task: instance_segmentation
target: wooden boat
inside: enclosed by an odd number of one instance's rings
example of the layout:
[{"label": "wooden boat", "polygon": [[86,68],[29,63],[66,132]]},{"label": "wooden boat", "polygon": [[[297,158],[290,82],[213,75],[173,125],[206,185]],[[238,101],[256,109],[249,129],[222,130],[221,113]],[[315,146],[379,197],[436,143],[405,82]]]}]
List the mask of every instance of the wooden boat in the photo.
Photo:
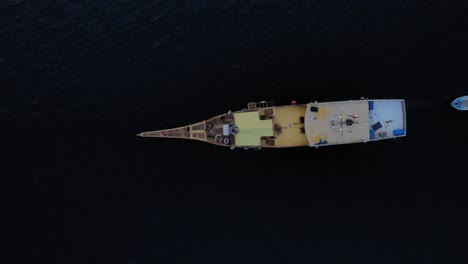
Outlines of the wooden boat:
[{"label": "wooden boat", "polygon": [[468,110],[468,96],[461,96],[463,97],[459,97],[452,101],[451,106],[458,110]]},{"label": "wooden boat", "polygon": [[224,114],[218,115],[203,121],[177,128],[144,132],[137,135],[143,137],[178,138],[196,140],[233,149],[237,147],[248,149],[297,147],[308,146],[314,147],[364,142],[395,138],[406,136],[406,113],[404,99],[389,99],[369,100],[363,98],[359,100],[354,100],[330,102],[311,102],[307,104],[296,104],[277,106],[272,102],[261,101],[248,103],[247,108],[236,112],[229,111]]}]

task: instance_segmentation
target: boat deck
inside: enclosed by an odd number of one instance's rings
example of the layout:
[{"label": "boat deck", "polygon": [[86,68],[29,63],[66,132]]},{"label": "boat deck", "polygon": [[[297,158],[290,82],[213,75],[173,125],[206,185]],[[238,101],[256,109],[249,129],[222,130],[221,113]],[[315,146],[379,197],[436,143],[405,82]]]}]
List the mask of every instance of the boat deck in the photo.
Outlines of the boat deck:
[{"label": "boat deck", "polygon": [[290,147],[307,146],[309,145],[304,129],[304,119],[305,113],[307,108],[306,105],[289,105],[285,106],[279,106],[271,108],[272,112],[271,116],[273,120],[274,128],[274,137],[270,139],[266,138],[262,140],[262,147]]},{"label": "boat deck", "polygon": [[235,144],[235,137],[232,135],[223,135],[223,126],[229,124],[234,124],[234,119],[233,115],[229,114],[224,114],[213,117],[208,120],[185,126],[175,128],[145,132],[138,134],[138,136],[145,137],[171,138],[188,139],[193,140],[197,140],[209,143],[220,146],[229,147]]},{"label": "boat deck", "polygon": [[352,143],[359,142],[365,142],[369,140],[369,116],[368,103],[366,100],[358,101],[348,101],[333,102],[319,103],[308,103],[307,108],[305,121],[306,133],[311,146]]}]

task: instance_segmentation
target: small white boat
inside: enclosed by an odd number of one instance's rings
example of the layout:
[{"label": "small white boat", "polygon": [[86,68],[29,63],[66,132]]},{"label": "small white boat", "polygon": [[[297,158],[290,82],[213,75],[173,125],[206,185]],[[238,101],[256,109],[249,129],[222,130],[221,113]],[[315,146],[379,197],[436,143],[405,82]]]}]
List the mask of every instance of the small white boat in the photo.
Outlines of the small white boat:
[{"label": "small white boat", "polygon": [[468,110],[468,96],[461,96],[463,97],[459,97],[452,101],[451,106],[458,110]]}]

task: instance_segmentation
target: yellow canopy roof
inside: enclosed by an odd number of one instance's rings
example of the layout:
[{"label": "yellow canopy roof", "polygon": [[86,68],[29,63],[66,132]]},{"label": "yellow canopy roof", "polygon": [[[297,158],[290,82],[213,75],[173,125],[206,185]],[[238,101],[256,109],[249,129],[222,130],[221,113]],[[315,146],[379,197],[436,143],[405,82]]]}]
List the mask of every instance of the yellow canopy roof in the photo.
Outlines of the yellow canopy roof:
[{"label": "yellow canopy roof", "polygon": [[235,137],[235,146],[260,146],[260,137],[265,136],[273,136],[273,123],[271,119],[265,120],[261,120],[260,121],[258,111],[252,112],[234,113],[234,118],[235,124],[239,127],[239,131]]}]

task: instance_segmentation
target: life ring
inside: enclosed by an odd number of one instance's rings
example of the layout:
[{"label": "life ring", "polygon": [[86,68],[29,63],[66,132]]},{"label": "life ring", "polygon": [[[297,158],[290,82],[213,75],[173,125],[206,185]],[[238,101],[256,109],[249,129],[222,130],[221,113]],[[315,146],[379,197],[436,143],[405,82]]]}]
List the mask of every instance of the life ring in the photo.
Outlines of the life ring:
[{"label": "life ring", "polygon": [[227,137],[226,136],[223,140],[223,143],[226,145],[228,145],[230,142],[229,138]]},{"label": "life ring", "polygon": [[215,136],[215,140],[216,142],[220,142],[221,141],[221,137],[219,134]]}]

